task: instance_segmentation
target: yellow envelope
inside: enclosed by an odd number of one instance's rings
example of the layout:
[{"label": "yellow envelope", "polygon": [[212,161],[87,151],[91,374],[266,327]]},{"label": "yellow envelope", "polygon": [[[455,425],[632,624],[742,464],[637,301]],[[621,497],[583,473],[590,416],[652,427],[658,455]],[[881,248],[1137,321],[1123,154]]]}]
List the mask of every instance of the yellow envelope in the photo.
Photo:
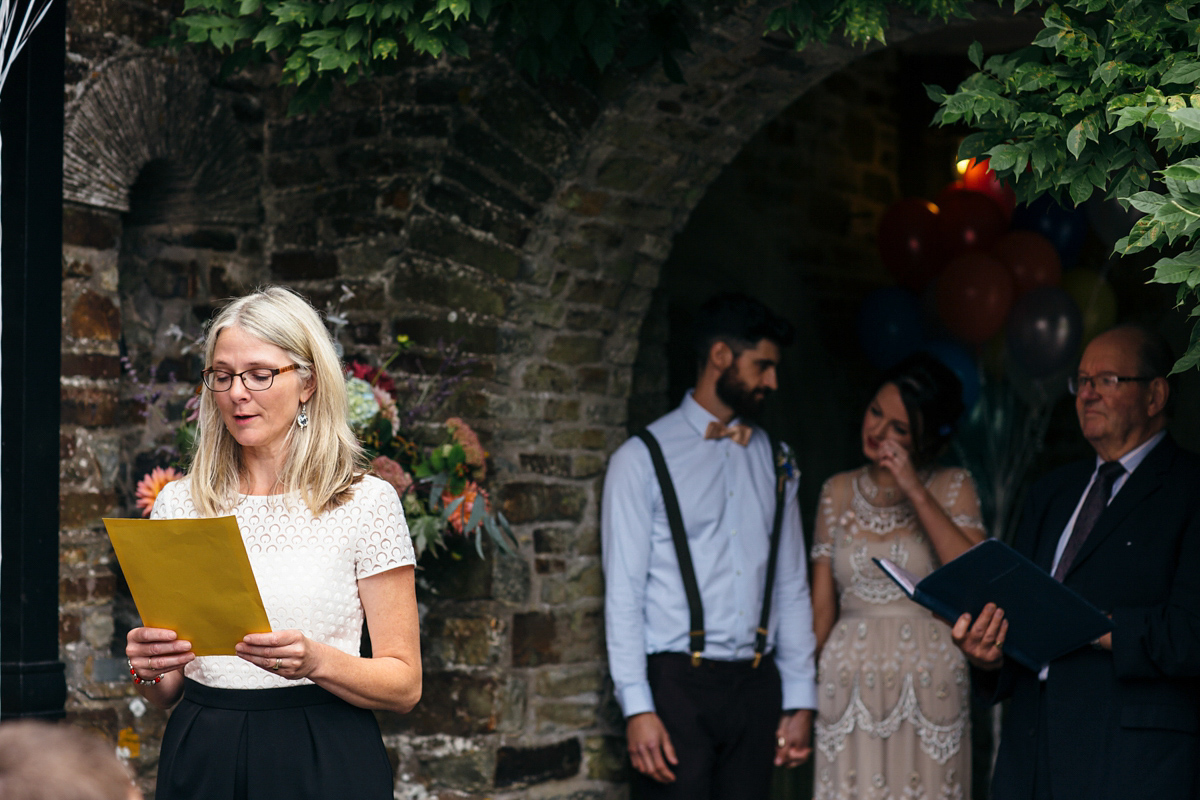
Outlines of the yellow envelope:
[{"label": "yellow envelope", "polygon": [[246,634],[272,631],[234,516],[216,518],[160,520],[130,519],[103,519],[112,544],[144,626],[175,630],[180,638],[191,642],[196,656],[235,655],[235,646]]}]

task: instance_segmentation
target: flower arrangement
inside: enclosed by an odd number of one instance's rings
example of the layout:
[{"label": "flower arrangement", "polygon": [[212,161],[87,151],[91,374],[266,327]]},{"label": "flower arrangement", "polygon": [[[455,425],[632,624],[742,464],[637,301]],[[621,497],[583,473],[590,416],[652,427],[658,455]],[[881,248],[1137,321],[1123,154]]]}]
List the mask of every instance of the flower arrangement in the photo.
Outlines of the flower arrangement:
[{"label": "flower arrangement", "polygon": [[[441,362],[435,375],[412,374],[401,388],[385,369],[413,344],[406,335],[396,337],[397,348],[380,368],[353,360],[348,363],[345,374],[350,425],[364,446],[375,474],[394,486],[401,499],[417,556],[447,550],[450,538],[474,539],[475,550],[482,558],[485,533],[505,553],[515,553],[516,540],[503,513],[493,509],[483,483],[487,473],[487,454],[473,429],[459,417],[450,417],[440,424],[426,422],[454,395],[475,359],[462,356],[457,345],[437,344]],[[143,516],[149,516],[157,495],[167,483],[184,475],[175,466],[185,467],[195,437],[200,394],[198,389],[184,406],[184,418],[175,431],[174,461],[175,467],[155,468],[138,482],[135,495]],[[130,370],[130,377],[153,407],[161,395],[151,395]],[[403,410],[397,400],[403,394]]]},{"label": "flower arrangement", "polygon": [[350,423],[367,451],[376,474],[393,485],[401,497],[417,557],[427,550],[436,555],[452,536],[473,538],[477,553],[482,557],[484,533],[504,552],[515,553],[516,540],[504,515],[492,508],[488,494],[481,486],[487,474],[486,454],[476,433],[461,419],[453,416],[431,430],[417,422],[429,409],[439,407],[453,394],[465,368],[475,361],[461,358],[456,347],[438,346],[443,358],[437,377],[423,383],[411,377],[406,391],[407,411],[402,414],[397,403],[397,386],[384,369],[402,352],[412,346],[407,337],[398,336],[396,351],[380,369],[351,360],[346,371],[347,392],[350,398]]}]

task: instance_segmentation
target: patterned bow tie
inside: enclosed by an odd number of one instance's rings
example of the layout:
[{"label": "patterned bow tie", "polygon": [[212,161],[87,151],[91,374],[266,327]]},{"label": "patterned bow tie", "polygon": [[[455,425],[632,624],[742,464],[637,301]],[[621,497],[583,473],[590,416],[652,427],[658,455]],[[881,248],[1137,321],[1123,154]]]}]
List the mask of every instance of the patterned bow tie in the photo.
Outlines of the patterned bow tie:
[{"label": "patterned bow tie", "polygon": [[750,426],[743,424],[734,424],[727,427],[716,421],[710,421],[705,432],[705,439],[719,439],[728,437],[741,446],[746,446],[753,435],[753,430]]}]

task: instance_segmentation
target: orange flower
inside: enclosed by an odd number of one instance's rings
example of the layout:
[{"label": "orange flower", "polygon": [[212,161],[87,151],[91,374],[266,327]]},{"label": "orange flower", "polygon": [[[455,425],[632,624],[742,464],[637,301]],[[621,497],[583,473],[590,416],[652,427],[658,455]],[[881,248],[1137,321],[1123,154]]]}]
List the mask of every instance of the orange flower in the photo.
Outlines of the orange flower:
[{"label": "orange flower", "polygon": [[473,481],[467,483],[461,495],[450,494],[448,490],[442,493],[442,502],[444,507],[449,507],[458,497],[462,496],[462,502],[450,516],[448,521],[458,534],[462,534],[470,520],[477,496],[482,496],[486,510],[490,511],[490,503],[487,493]]},{"label": "orange flower", "polygon": [[142,509],[144,517],[149,517],[157,497],[165,485],[184,476],[172,467],[165,469],[156,467],[139,481],[136,488],[137,506]]}]

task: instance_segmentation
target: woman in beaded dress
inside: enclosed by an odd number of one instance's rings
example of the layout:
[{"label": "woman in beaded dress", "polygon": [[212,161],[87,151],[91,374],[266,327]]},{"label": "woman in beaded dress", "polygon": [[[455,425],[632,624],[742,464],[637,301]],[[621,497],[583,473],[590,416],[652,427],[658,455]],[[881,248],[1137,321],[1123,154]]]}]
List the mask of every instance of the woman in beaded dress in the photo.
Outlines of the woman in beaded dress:
[{"label": "woman in beaded dress", "polygon": [[965,800],[970,790],[969,682],[966,661],[951,640],[949,627],[906,597],[871,559],[886,557],[921,577],[985,538],[974,484],[966,470],[935,467],[933,461],[945,446],[962,411],[961,385],[954,373],[932,356],[917,354],[890,371],[864,413],[861,438],[867,465],[831,477],[822,488],[814,533],[812,591],[818,654],[818,714],[816,724],[815,800]]},{"label": "woman in beaded dress", "polygon": [[[162,488],[151,513],[157,520],[235,515],[271,626],[270,633],[247,634],[235,647],[236,655],[197,656],[173,630],[139,627],[128,633],[126,652],[136,688],[151,704],[170,709],[158,764],[156,800],[391,800],[395,791],[392,770],[373,710],[409,711],[420,697],[422,678],[412,545],[397,492],[387,483],[367,474],[363,452],[348,424],[345,383],[334,345],[317,312],[297,294],[275,286],[235,300],[208,327],[196,451],[188,475]],[[370,628],[371,656],[359,655],[364,619]]]}]

